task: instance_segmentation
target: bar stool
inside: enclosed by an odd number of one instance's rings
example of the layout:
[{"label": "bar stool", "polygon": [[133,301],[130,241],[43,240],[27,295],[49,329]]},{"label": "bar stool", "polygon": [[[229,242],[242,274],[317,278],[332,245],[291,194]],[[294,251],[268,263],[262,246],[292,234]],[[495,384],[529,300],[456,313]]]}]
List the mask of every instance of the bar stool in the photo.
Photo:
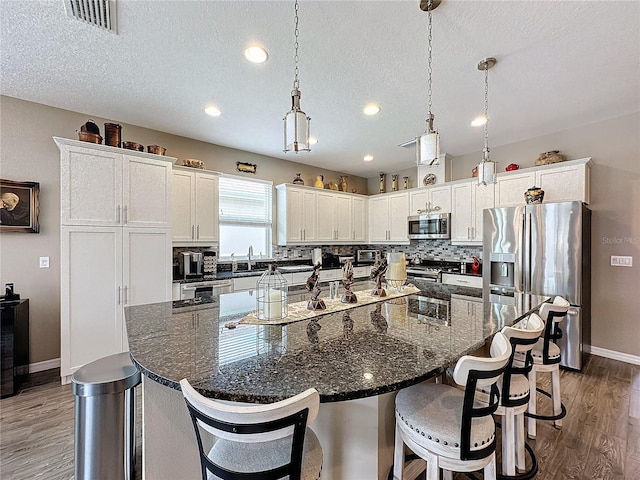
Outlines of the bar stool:
[{"label": "bar stool", "polygon": [[[539,315],[545,322],[545,327],[543,335],[534,346],[531,352],[533,360],[533,367],[529,375],[530,395],[528,411],[526,415],[528,419],[528,438],[536,439],[536,419],[553,420],[556,428],[562,428],[562,419],[566,414],[566,410],[561,401],[561,396],[559,372],[559,366],[561,359],[561,352],[555,341],[561,337],[562,333],[557,324],[565,318],[570,304],[564,297],[556,296],[552,303],[544,303],[539,310]],[[553,416],[537,415],[537,391],[552,398]],[[552,391],[550,395],[536,386],[537,374],[544,372],[551,372]]]},{"label": "bar stool", "polygon": [[[321,446],[315,434],[308,426],[316,418],[319,408],[319,393],[313,388],[285,400],[269,404],[226,404],[200,395],[184,378],[180,384],[195,429],[200,455],[203,480],[212,479],[232,480],[251,479],[275,480],[286,477],[292,480],[316,480],[320,478],[323,454]],[[215,443],[208,453],[203,450],[202,429],[215,437]]]},{"label": "bar stool", "polygon": [[[517,468],[521,472],[526,471],[525,460],[525,428],[524,415],[528,408],[531,388],[527,377],[533,366],[531,351],[544,329],[545,325],[541,318],[533,312],[529,317],[515,327],[504,327],[501,332],[510,342],[512,349],[512,353],[498,386],[500,393],[500,402],[495,414],[503,417],[502,426],[502,476],[514,476]],[[537,468],[533,461],[532,476]],[[518,361],[515,357],[521,357],[523,361]],[[484,389],[485,393],[490,393]]]},{"label": "bar stool", "polygon": [[[496,384],[511,356],[511,347],[503,333],[496,333],[491,345],[491,358],[464,356],[458,360],[452,377],[457,384],[465,386],[464,391],[449,385],[424,382],[401,390],[395,399],[396,422],[393,477],[397,480],[413,478],[425,468],[423,462],[412,463],[405,468],[404,445],[408,446],[417,456],[427,461],[427,480],[438,480],[440,470],[468,472],[484,469],[484,479],[496,480],[495,463],[495,425],[492,415],[498,406],[499,391]],[[477,400],[478,388],[486,387],[490,392],[487,405],[478,406]]]}]

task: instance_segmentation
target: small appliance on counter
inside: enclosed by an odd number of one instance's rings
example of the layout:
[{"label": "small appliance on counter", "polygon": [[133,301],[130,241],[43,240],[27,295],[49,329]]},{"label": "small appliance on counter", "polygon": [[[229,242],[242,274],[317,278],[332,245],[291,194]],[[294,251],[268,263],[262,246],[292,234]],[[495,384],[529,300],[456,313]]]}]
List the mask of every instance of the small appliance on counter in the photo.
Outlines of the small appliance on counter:
[{"label": "small appliance on counter", "polygon": [[380,250],[372,249],[363,249],[357,251],[356,256],[356,263],[361,264],[373,264],[381,258],[381,254]]},{"label": "small appliance on counter", "polygon": [[185,251],[178,254],[178,262],[180,279],[185,280],[197,278],[201,278],[203,275],[203,254],[200,252],[195,252]]},{"label": "small appliance on counter", "polygon": [[213,278],[217,272],[217,253],[214,251],[204,251],[203,254],[203,273],[204,279]]}]

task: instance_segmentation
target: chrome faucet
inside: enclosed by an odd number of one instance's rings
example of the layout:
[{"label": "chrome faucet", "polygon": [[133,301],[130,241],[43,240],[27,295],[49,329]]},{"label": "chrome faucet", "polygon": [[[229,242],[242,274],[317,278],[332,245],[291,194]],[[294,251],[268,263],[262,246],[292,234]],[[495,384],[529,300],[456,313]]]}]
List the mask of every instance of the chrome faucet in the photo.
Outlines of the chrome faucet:
[{"label": "chrome faucet", "polygon": [[248,257],[247,268],[248,272],[252,270],[252,266],[253,248],[251,244],[249,247],[247,258]]}]

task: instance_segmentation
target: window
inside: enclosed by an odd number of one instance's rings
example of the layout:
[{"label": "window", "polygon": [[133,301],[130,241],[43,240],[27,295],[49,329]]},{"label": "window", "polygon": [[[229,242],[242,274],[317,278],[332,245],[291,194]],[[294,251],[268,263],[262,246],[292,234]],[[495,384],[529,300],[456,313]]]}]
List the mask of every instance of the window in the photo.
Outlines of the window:
[{"label": "window", "polygon": [[272,182],[246,179],[227,175],[220,177],[219,188],[219,206],[220,258],[229,258],[232,253],[238,256],[246,257],[251,245],[254,254],[257,258],[261,253],[267,257],[271,257],[272,237]]}]

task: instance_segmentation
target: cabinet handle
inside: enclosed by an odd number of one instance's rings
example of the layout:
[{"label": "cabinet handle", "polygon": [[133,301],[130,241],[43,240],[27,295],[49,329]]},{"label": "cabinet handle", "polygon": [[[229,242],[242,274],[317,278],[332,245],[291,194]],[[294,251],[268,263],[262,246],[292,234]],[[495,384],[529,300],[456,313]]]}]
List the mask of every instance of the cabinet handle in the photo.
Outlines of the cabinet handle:
[{"label": "cabinet handle", "polygon": [[116,211],[116,224],[120,224],[121,220],[121,216],[120,214],[121,210],[121,206],[119,205],[118,204]]},{"label": "cabinet handle", "polygon": [[196,227],[196,239],[199,240],[199,223]]},{"label": "cabinet handle", "polygon": [[126,305],[128,302],[128,286],[125,286],[123,290],[124,294],[123,296],[124,298],[123,305]]},{"label": "cabinet handle", "polygon": [[120,305],[121,303],[121,288],[119,285],[117,288],[117,305]]},{"label": "cabinet handle", "polygon": [[127,225],[126,224],[128,223],[128,208],[129,207],[125,206],[123,208],[123,224]]},{"label": "cabinet handle", "polygon": [[472,239],[475,239],[476,237],[475,231],[475,227],[471,227],[472,237]]},{"label": "cabinet handle", "polygon": [[467,238],[470,239],[471,239],[470,231],[470,227],[468,227],[467,230]]},{"label": "cabinet handle", "polygon": [[191,236],[192,240],[195,239],[195,227],[196,226],[192,225],[191,232]]}]

